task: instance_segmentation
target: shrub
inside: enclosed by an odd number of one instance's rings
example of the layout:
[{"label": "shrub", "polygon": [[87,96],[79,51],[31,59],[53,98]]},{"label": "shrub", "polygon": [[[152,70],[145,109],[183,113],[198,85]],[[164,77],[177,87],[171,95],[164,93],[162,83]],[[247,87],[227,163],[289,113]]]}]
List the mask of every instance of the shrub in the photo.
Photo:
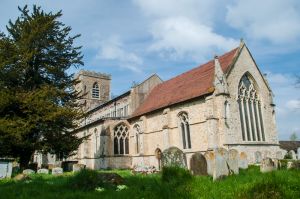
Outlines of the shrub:
[{"label": "shrub", "polygon": [[100,187],[104,184],[99,176],[99,174],[97,171],[88,169],[84,169],[74,174],[74,176],[70,177],[69,180],[69,184],[70,188],[75,189],[79,189],[85,191],[95,190],[95,188]]}]

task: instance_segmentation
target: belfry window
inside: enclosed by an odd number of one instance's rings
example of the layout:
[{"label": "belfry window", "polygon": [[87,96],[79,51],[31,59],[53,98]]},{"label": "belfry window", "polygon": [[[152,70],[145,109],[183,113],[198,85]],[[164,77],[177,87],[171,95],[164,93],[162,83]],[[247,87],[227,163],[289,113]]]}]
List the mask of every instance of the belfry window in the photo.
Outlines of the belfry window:
[{"label": "belfry window", "polygon": [[180,122],[180,128],[182,139],[183,145],[183,149],[190,149],[191,147],[191,146],[190,129],[188,117],[187,113],[182,113],[178,115]]},{"label": "belfry window", "polygon": [[255,86],[254,80],[250,78],[248,74],[245,74],[241,79],[239,85],[238,96],[238,100],[240,116],[241,125],[242,133],[242,137],[243,141],[265,141],[264,127],[262,115],[261,103],[258,92]]},{"label": "belfry window", "polygon": [[124,124],[118,124],[114,129],[114,154],[116,155],[120,155],[129,154],[129,142],[128,127]]},{"label": "belfry window", "polygon": [[97,83],[94,83],[92,90],[92,98],[99,98],[99,87]]}]

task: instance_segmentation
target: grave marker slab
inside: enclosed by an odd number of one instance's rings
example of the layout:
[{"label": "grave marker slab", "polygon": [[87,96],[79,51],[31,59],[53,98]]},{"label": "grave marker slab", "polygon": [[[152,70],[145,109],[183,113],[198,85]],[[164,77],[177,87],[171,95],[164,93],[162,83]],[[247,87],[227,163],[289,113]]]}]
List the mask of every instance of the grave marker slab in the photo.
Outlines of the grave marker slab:
[{"label": "grave marker slab", "polygon": [[247,169],[248,167],[248,163],[247,154],[245,152],[241,152],[239,156],[239,162],[238,160],[239,165],[239,168],[243,169]]},{"label": "grave marker slab", "polygon": [[233,174],[238,174],[239,172],[239,163],[238,165],[239,159],[239,154],[237,150],[235,149],[230,149],[228,152],[228,156],[227,163],[231,172],[235,173]]},{"label": "grave marker slab", "polygon": [[202,154],[198,152],[198,153],[193,154],[190,160],[190,168],[192,172],[193,175],[208,175],[207,168],[207,163],[206,158]]},{"label": "grave marker slab", "polygon": [[49,174],[49,170],[47,169],[42,168],[44,169],[39,169],[37,172],[37,173],[42,174]]},{"label": "grave marker slab", "polygon": [[58,175],[63,174],[63,169],[59,167],[55,167],[57,168],[53,168],[52,171],[52,175]]},{"label": "grave marker slab", "polygon": [[262,159],[262,155],[260,151],[256,151],[255,154],[255,163],[259,164],[260,162],[261,164]]},{"label": "grave marker slab", "polygon": [[25,171],[24,169],[22,173],[26,175],[34,174],[36,172],[34,170],[30,169],[25,169]]},{"label": "grave marker slab", "polygon": [[209,151],[205,152],[204,156],[206,160],[207,164],[207,171],[208,175],[213,176],[213,172],[215,163],[215,153],[212,151]]},{"label": "grave marker slab", "polygon": [[270,158],[264,158],[261,163],[260,167],[260,171],[264,173],[265,172],[269,172],[273,171],[277,169],[277,166],[276,166],[274,161]]},{"label": "grave marker slab", "polygon": [[163,151],[162,158],[162,167],[171,166],[176,166],[180,167],[185,168],[187,167],[185,154],[179,149],[176,147],[171,147]]},{"label": "grave marker slab", "polygon": [[288,152],[289,156],[294,160],[298,159],[296,157],[296,152],[295,154],[294,150],[292,150]]},{"label": "grave marker slab", "polygon": [[227,150],[223,148],[218,148],[214,150],[215,154],[215,162],[213,174],[213,180],[217,180],[222,178],[226,176],[228,176],[229,172],[227,164],[228,154]]}]

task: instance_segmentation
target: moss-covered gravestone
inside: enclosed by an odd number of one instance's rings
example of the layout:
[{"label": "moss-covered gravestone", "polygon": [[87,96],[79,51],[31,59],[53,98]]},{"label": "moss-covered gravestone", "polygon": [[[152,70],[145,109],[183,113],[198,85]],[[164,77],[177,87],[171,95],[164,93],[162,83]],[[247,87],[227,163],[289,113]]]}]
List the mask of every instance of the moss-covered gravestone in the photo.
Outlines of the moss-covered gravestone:
[{"label": "moss-covered gravestone", "polygon": [[202,154],[198,152],[198,153],[193,154],[190,160],[190,168],[193,175],[208,175],[207,168],[207,163],[206,158]]},{"label": "moss-covered gravestone", "polygon": [[163,151],[162,156],[162,167],[170,167],[174,166],[178,167],[185,168],[187,167],[185,154],[179,149],[176,147],[171,147]]}]

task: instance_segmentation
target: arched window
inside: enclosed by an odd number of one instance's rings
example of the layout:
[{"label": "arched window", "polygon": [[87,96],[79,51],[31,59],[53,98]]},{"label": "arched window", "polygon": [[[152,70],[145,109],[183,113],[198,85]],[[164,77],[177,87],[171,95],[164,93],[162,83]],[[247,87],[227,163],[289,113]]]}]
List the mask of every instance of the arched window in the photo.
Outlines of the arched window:
[{"label": "arched window", "polygon": [[265,141],[264,127],[261,108],[261,103],[258,92],[255,86],[254,79],[250,78],[249,74],[245,74],[241,79],[239,84],[238,97],[239,108],[241,124],[242,132],[242,137],[243,141]]},{"label": "arched window", "polygon": [[141,151],[141,142],[142,144],[141,139],[141,135],[140,137],[141,132],[140,127],[139,125],[135,125],[133,128],[134,132],[133,130],[135,138],[136,152],[138,155]]},{"label": "arched window", "polygon": [[97,83],[96,82],[93,84],[92,93],[92,98],[99,98],[99,87]]},{"label": "arched window", "polygon": [[183,149],[190,149],[191,147],[190,130],[189,124],[188,117],[187,113],[181,113],[178,115],[180,122],[180,127],[182,138],[183,145]]},{"label": "arched window", "polygon": [[118,124],[114,129],[114,154],[116,155],[120,155],[129,154],[129,142],[128,127],[124,124]]}]

